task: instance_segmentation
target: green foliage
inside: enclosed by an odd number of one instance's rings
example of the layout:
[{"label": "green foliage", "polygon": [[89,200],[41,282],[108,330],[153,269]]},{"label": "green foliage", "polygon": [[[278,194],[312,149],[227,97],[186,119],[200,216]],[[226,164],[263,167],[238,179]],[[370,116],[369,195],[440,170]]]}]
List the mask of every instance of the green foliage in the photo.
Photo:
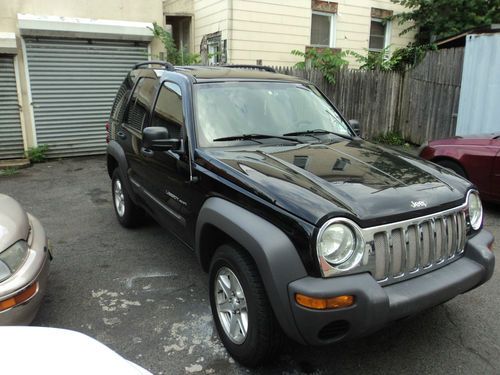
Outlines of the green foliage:
[{"label": "green foliage", "polygon": [[410,67],[414,66],[421,62],[427,51],[436,49],[436,46],[432,44],[423,45],[419,46],[415,44],[411,44],[404,48],[397,48],[391,55],[389,50],[390,46],[387,47],[378,52],[366,50],[367,54],[363,55],[353,51],[348,52],[355,57],[357,62],[361,64],[360,69],[365,70],[392,71],[403,71]]},{"label": "green foliage", "polygon": [[26,156],[31,162],[32,163],[38,163],[42,162],[46,160],[46,154],[49,150],[49,146],[45,144],[38,146],[29,148],[26,152]]},{"label": "green foliage", "polygon": [[354,56],[357,62],[361,64],[359,69],[366,70],[392,71],[399,64],[401,57],[398,55],[394,56],[390,56],[389,45],[380,51],[370,51],[366,49],[367,54],[363,55],[353,51],[348,52]]},{"label": "green foliage", "polygon": [[[395,3],[403,6],[409,10],[391,17],[391,19],[397,20],[399,24],[407,26],[402,32],[401,35],[413,30],[417,31],[417,45],[427,44],[435,40],[459,33],[468,29],[500,22],[500,0],[390,0]],[[407,21],[411,24],[409,27]]]},{"label": "green foliage", "polygon": [[304,57],[304,61],[299,62],[294,66],[298,69],[306,69],[310,68],[317,69],[322,73],[327,81],[332,84],[335,83],[335,73],[340,69],[348,65],[348,61],[344,58],[347,56],[347,52],[343,51],[334,53],[331,49],[327,48],[319,50],[315,48],[311,48],[304,52],[297,50],[293,50],[291,53],[296,56]]},{"label": "green foliage", "polygon": [[390,145],[397,146],[401,146],[406,144],[406,143],[403,137],[397,132],[387,132],[389,133],[381,134],[373,139],[374,142]]},{"label": "green foliage", "polygon": [[175,65],[191,65],[195,64],[200,63],[201,59],[199,54],[193,54],[188,52],[186,48],[179,51],[177,47],[171,34],[160,26],[155,22],[152,29],[154,37],[159,39],[163,44],[167,54],[166,60],[171,63]]},{"label": "green foliage", "polygon": [[18,174],[19,170],[18,168],[14,167],[6,167],[8,168],[0,169],[0,176],[12,176]]}]

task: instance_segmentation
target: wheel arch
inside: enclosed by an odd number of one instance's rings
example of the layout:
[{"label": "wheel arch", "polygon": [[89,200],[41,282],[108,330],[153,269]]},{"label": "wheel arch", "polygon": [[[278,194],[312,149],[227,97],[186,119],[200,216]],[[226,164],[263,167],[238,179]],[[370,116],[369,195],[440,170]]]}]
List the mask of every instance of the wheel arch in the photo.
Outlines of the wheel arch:
[{"label": "wheel arch", "polygon": [[457,159],[453,157],[449,156],[441,155],[439,155],[430,160],[438,165],[440,163],[438,162],[447,161],[451,162],[453,163],[460,167],[464,172],[466,176],[467,179],[469,175],[466,169],[461,162]]},{"label": "wheel arch", "polygon": [[133,201],[136,202],[136,197],[130,182],[128,178],[128,163],[126,159],[125,153],[123,149],[117,141],[111,140],[107,147],[107,167],[108,175],[112,178],[113,171],[117,168],[119,168],[126,189]]},{"label": "wheel arch", "polygon": [[215,197],[207,199],[203,205],[197,220],[195,242],[195,250],[202,267],[206,272],[209,268],[211,259],[217,248],[226,241],[235,242],[247,252],[255,263],[258,270],[273,311],[283,330],[288,336],[299,342],[305,342],[296,327],[292,313],[288,293],[288,284],[293,281],[308,276],[304,266],[292,242],[280,229],[264,219],[235,204],[220,198]]}]

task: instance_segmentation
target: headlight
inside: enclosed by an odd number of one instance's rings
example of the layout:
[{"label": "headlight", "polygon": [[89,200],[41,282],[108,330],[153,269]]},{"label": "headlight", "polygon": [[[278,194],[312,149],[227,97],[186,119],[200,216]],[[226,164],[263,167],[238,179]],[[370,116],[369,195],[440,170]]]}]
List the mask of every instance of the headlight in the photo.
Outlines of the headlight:
[{"label": "headlight", "polygon": [[22,264],[27,256],[28,250],[28,246],[26,241],[22,240],[17,242],[13,245],[1,253],[0,254],[0,263],[3,263],[0,266],[0,271],[3,270],[2,274],[6,273],[5,267],[7,267],[10,273],[7,277],[16,272]]},{"label": "headlight", "polygon": [[[348,270],[358,265],[362,257],[364,248],[364,243],[360,229],[352,221],[345,219],[332,219],[323,225],[318,234],[317,243],[317,252],[323,273],[325,275]],[[330,269],[325,269],[325,266]]]},{"label": "headlight", "polygon": [[483,215],[483,210],[482,206],[481,201],[477,192],[471,191],[468,196],[468,205],[469,219],[472,229],[476,230],[480,229],[482,223]]},{"label": "headlight", "polygon": [[352,230],[344,224],[339,223],[330,225],[326,228],[319,239],[318,248],[320,255],[331,264],[337,265],[343,263],[351,257],[355,249],[356,243],[356,239]]}]

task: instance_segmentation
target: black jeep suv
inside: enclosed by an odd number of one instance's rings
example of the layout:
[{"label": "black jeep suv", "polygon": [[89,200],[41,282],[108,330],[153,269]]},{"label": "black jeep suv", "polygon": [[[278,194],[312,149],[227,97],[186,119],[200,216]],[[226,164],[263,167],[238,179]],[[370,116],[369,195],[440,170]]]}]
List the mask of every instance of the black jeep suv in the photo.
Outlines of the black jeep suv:
[{"label": "black jeep suv", "polygon": [[242,364],[254,366],[273,357],[280,346],[283,333],[301,343],[319,345],[368,334],[391,322],[444,302],[487,281],[494,271],[493,236],[482,228],[483,211],[477,191],[471,183],[452,172],[412,156],[374,145],[359,138],[332,103],[312,83],[293,77],[274,73],[270,68],[218,67],[175,67],[167,63],[149,62],[138,64],[124,80],[113,105],[108,127],[110,139],[107,151],[107,162],[116,216],[125,228],[138,224],[146,211],[196,253],[203,270],[209,272],[211,310],[220,338],[231,355]]}]

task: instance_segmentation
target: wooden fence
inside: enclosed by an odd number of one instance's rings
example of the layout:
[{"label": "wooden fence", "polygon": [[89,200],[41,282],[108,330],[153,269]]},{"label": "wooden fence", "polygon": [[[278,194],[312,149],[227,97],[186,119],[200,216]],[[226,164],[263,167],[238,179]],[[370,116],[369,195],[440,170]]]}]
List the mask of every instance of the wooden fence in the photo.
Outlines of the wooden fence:
[{"label": "wooden fence", "polygon": [[429,139],[435,139],[455,135],[463,60],[463,48],[430,52],[418,66],[405,72],[381,72],[377,71],[341,70],[335,75],[335,84],[329,84],[320,72],[315,70],[300,70],[288,67],[275,67],[278,72],[308,79],[320,88],[336,105],[346,118],[359,120],[363,136],[369,138],[389,132],[398,132],[408,141],[419,144]]}]

